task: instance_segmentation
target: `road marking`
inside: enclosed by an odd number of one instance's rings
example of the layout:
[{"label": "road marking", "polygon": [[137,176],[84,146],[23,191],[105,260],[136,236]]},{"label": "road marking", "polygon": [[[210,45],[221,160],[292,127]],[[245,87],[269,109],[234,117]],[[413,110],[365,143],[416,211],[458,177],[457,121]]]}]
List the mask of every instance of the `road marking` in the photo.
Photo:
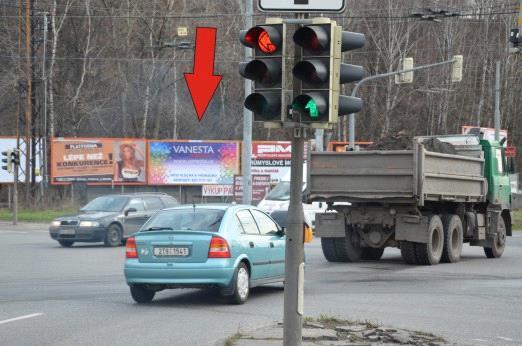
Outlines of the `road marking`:
[{"label": "road marking", "polygon": [[479,338],[475,339],[471,339],[474,341],[483,342],[487,342],[487,340],[481,339],[477,339]]},{"label": "road marking", "polygon": [[13,318],[1,321],[0,320],[0,325],[16,321],[27,319],[44,315],[43,313],[35,313],[27,315],[26,315]]},{"label": "road marking", "polygon": [[514,341],[512,340],[514,339],[505,337],[499,336],[496,338],[506,341]]},{"label": "road marking", "polygon": [[0,231],[0,234],[4,233],[9,234],[25,234],[29,232],[23,231],[19,231],[3,230],[5,231]]}]

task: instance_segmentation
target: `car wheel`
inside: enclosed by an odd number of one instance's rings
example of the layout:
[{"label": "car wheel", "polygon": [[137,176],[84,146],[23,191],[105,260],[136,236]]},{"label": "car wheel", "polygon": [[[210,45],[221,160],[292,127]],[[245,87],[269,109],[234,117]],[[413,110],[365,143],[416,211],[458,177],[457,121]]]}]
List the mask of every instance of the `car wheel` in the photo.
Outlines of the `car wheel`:
[{"label": "car wheel", "polygon": [[504,219],[500,215],[499,218],[497,230],[497,233],[494,238],[492,242],[492,247],[484,247],[484,251],[488,259],[489,258],[499,258],[502,256],[505,249],[506,241],[506,228]]},{"label": "car wheel", "polygon": [[58,241],[61,246],[64,247],[68,248],[73,246],[74,242],[75,241],[65,240],[60,240]]},{"label": "car wheel", "polygon": [[131,295],[135,302],[140,303],[150,303],[154,297],[155,295],[155,291],[147,289],[145,286],[141,285],[134,285],[130,287],[130,289]]},{"label": "car wheel", "polygon": [[250,291],[250,275],[247,266],[242,261],[237,268],[234,277],[234,289],[233,293],[229,298],[229,302],[232,304],[241,304],[245,303],[248,298]]},{"label": "car wheel", "polygon": [[105,237],[104,242],[105,246],[109,247],[113,247],[121,245],[122,241],[122,231],[121,227],[115,224],[113,224],[108,227]]}]

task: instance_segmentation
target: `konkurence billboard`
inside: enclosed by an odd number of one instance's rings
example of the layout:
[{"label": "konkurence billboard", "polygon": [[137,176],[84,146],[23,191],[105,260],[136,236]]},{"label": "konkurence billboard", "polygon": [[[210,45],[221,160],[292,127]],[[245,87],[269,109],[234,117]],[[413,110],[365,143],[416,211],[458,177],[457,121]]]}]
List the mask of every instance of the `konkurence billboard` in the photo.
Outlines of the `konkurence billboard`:
[{"label": "konkurence billboard", "polygon": [[51,169],[52,183],[58,184],[62,183],[82,182],[100,184],[146,184],[146,141],[142,139],[83,138],[53,138],[51,144]]},{"label": "konkurence billboard", "polygon": [[234,180],[234,175],[240,173],[240,141],[207,141],[187,140],[185,141],[149,141],[148,181],[149,185],[213,185],[217,184],[232,185]]}]

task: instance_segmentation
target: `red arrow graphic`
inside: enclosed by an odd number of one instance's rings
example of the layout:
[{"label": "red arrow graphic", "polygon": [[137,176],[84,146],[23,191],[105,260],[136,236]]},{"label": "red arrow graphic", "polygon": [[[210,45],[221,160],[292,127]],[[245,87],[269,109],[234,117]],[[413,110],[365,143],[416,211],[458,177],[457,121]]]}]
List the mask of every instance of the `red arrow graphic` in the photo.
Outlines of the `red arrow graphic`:
[{"label": "red arrow graphic", "polygon": [[184,76],[188,88],[197,114],[198,120],[201,121],[206,110],[222,78],[222,75],[214,75],[215,50],[216,42],[216,28],[201,27],[197,27],[196,32],[196,41],[194,57],[194,64],[193,73],[185,73]]}]

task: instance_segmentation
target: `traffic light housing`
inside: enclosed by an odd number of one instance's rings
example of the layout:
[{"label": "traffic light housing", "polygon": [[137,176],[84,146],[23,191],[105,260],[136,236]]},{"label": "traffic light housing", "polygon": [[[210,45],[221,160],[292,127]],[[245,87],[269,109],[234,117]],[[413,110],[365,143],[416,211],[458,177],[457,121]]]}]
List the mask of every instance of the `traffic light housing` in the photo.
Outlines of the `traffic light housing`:
[{"label": "traffic light housing", "polygon": [[340,95],[341,85],[347,83],[361,80],[364,76],[363,67],[342,63],[342,53],[346,51],[361,48],[365,45],[365,38],[363,34],[343,31],[335,22],[327,18],[314,18],[312,24],[299,27],[295,32],[293,36],[294,43],[302,48],[301,58],[294,66],[292,72],[295,78],[302,82],[301,94],[294,97],[291,108],[301,114],[300,122],[307,123],[316,128],[327,128],[338,121],[338,116],[357,112],[362,109],[362,102],[360,98]]},{"label": "traffic light housing", "polygon": [[9,150],[2,152],[2,163],[6,164],[4,165],[2,165],[2,169],[7,171],[9,173],[13,173],[13,160],[12,153],[13,155],[13,150]]},{"label": "traffic light housing", "polygon": [[11,156],[12,160],[11,160],[13,165],[19,166],[20,164],[20,150],[18,149],[13,149],[11,153]]},{"label": "traffic light housing", "polygon": [[260,122],[264,122],[266,127],[279,127],[283,117],[283,106],[284,92],[283,83],[284,75],[285,35],[286,27],[281,18],[267,18],[266,24],[254,26],[248,30],[244,30],[240,32],[240,41],[244,45],[254,50],[253,60],[246,62],[240,63],[239,71],[242,76],[254,82],[254,89],[252,94],[246,95],[244,106],[254,113],[254,121]]}]

